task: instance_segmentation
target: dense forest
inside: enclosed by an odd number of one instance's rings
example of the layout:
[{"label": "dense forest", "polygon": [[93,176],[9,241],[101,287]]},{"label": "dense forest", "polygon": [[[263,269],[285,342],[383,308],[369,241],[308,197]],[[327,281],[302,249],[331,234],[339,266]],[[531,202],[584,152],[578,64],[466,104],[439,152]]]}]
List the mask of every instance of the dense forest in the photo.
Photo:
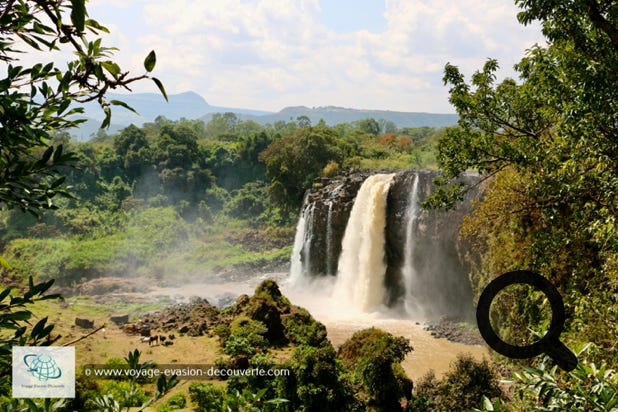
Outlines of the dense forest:
[{"label": "dense forest", "polygon": [[72,197],[57,200],[58,209],[34,215],[16,209],[1,211],[0,232],[4,255],[15,269],[12,274],[23,279],[32,276],[39,280],[56,279],[58,285],[68,286],[102,276],[153,275],[165,285],[187,278],[204,278],[234,269],[251,273],[265,267],[283,267],[288,263],[295,224],[304,193],[320,177],[357,169],[424,167],[435,165],[435,143],[443,131],[426,127],[398,130],[394,125],[372,119],[330,127],[323,125],[312,126],[303,118],[264,127],[250,121],[241,122],[231,113],[216,115],[206,124],[199,120],[168,121],[162,116],[140,128],[132,125],[109,137],[103,130],[89,142],[71,142],[65,133],[55,136],[53,141],[75,154],[77,161],[61,170]]}]

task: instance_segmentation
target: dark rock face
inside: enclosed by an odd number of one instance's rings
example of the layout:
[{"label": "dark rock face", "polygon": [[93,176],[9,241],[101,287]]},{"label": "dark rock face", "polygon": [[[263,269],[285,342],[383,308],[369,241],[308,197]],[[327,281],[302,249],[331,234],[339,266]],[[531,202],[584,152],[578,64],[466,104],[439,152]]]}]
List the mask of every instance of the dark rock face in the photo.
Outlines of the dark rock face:
[{"label": "dark rock face", "polygon": [[330,179],[326,179],[316,182],[314,189],[307,194],[303,208],[307,221],[307,228],[306,232],[310,246],[307,251],[301,252],[301,259],[305,271],[312,275],[336,275],[338,258],[341,252],[341,246],[347,223],[357,193],[364,181],[371,174],[353,174]]},{"label": "dark rock face", "polygon": [[[411,261],[418,280],[411,294],[417,305],[424,308],[427,317],[452,316],[472,318],[472,293],[467,275],[468,271],[461,258],[467,252],[466,247],[458,238],[459,229],[464,215],[470,211],[472,200],[480,195],[474,189],[456,208],[447,211],[419,209],[413,228],[414,246]],[[309,192],[305,200],[304,211],[307,222],[306,237],[308,245],[301,254],[304,272],[313,276],[336,275],[342,241],[356,194],[369,174],[364,173],[344,176],[318,182],[318,187]],[[393,307],[400,305],[406,297],[403,270],[405,260],[406,228],[408,221],[408,211],[414,179],[418,175],[418,200],[422,201],[433,192],[434,186],[433,180],[440,175],[438,171],[416,170],[397,172],[390,188],[387,201],[387,213],[385,233],[385,251],[387,267],[385,282],[387,289],[387,305]],[[467,174],[460,177],[467,185],[472,186],[480,180],[477,175]]]},{"label": "dark rock face", "polygon": [[[420,306],[428,317],[451,316],[472,318],[472,292],[467,273],[462,257],[464,253],[458,234],[464,215],[470,212],[472,199],[479,195],[473,190],[464,201],[451,210],[428,210],[420,208],[413,230],[414,246],[411,259],[411,264],[417,276],[417,281],[411,293],[416,306]],[[405,259],[404,252],[406,241],[407,212],[414,178],[418,174],[418,198],[420,202],[434,191],[434,179],[439,176],[439,172],[422,170],[401,172],[397,175],[389,192],[386,231],[386,247],[387,265],[386,282],[389,293],[389,304],[393,306],[404,299],[404,288],[402,273]],[[479,179],[477,175],[467,174],[459,178],[468,185],[473,186]]]}]

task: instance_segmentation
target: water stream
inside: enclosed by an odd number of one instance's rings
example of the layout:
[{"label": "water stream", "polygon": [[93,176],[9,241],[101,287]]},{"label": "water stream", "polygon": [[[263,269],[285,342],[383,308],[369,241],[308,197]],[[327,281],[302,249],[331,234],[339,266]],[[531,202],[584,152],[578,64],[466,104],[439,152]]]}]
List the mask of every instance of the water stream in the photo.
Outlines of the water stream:
[{"label": "water stream", "polygon": [[339,259],[337,276],[333,292],[335,297],[365,312],[379,309],[383,303],[386,292],[384,281],[384,277],[386,270],[384,246],[385,242],[386,208],[386,202],[389,188],[394,178],[395,174],[379,174],[368,177],[363,183],[357,195],[347,224],[342,243],[342,251]]},{"label": "water stream", "polygon": [[419,175],[415,174],[408,201],[408,206],[406,216],[406,241],[404,249],[404,261],[402,269],[405,290],[404,297],[404,307],[407,313],[416,317],[424,315],[421,307],[417,302],[414,292],[416,288],[418,280],[418,274],[414,262],[414,255],[416,244],[415,228],[420,211],[419,196]]}]

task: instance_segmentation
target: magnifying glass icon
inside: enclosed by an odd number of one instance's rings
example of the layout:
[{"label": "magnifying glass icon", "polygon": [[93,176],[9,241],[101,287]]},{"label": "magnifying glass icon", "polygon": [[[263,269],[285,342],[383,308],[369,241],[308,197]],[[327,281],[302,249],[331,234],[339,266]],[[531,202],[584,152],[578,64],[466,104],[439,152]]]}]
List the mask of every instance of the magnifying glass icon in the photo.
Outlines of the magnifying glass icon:
[{"label": "magnifying glass icon", "polygon": [[[564,327],[565,315],[564,303],[557,289],[544,277],[534,272],[526,270],[521,270],[506,273],[491,281],[483,291],[479,299],[476,314],[477,322],[480,333],[489,346],[497,352],[508,357],[518,359],[530,358],[543,353],[547,354],[559,366],[566,371],[571,371],[578,365],[578,358],[558,339]],[[496,334],[491,325],[489,315],[491,303],[497,294],[503,289],[514,284],[525,284],[535,287],[543,292],[548,298],[552,311],[552,317],[550,326],[547,332],[539,341],[527,346],[517,346],[506,343]]]}]

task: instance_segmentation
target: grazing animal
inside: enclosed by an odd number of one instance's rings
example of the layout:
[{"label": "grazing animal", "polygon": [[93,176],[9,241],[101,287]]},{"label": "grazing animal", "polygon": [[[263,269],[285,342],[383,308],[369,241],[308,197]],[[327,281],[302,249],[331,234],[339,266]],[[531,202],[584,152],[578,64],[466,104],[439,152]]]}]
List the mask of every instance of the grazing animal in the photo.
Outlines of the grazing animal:
[{"label": "grazing animal", "polygon": [[141,336],[140,341],[143,343],[150,342],[150,337],[142,337]]},{"label": "grazing animal", "polygon": [[147,336],[147,337],[151,336],[151,331],[150,327],[146,325],[142,325],[139,329],[141,336]]},{"label": "grazing animal", "polygon": [[159,335],[153,335],[155,336],[150,336],[149,341],[149,346],[151,346],[155,344],[158,344],[159,339]]},{"label": "grazing animal", "polygon": [[160,335],[159,337],[159,341],[163,344],[165,343],[166,339],[167,338],[163,335]]},{"label": "grazing animal", "polygon": [[131,334],[136,334],[138,331],[137,325],[133,323],[129,323],[122,326],[121,325],[121,329],[126,333]]},{"label": "grazing animal", "polygon": [[169,340],[168,340],[164,342],[165,347],[166,346],[170,346],[174,344],[174,342]]},{"label": "grazing animal", "polygon": [[169,336],[168,334],[168,338],[173,341],[175,339],[175,335],[174,334],[170,334]]}]

